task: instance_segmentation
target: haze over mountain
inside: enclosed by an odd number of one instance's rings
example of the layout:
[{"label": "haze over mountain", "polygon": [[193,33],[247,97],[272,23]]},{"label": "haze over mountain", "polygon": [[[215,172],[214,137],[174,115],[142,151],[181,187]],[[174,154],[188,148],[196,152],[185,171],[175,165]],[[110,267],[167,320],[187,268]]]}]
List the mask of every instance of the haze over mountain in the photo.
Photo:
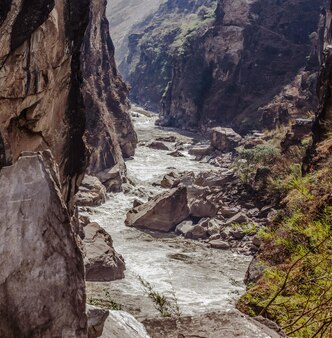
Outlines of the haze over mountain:
[{"label": "haze over mountain", "polygon": [[127,53],[126,41],[124,40],[128,39],[128,33],[130,32],[134,25],[142,21],[147,16],[157,10],[160,4],[166,0],[109,0],[107,6],[107,10],[106,14],[110,24],[110,31],[115,47],[115,59],[119,65]]}]

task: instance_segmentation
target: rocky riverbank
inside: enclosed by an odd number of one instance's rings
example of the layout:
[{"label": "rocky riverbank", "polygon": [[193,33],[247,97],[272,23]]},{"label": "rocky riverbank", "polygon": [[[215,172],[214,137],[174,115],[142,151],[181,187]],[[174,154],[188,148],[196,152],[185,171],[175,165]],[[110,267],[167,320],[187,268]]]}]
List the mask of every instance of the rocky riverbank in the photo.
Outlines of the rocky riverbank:
[{"label": "rocky riverbank", "polygon": [[[234,309],[235,300],[245,291],[243,280],[252,255],[259,248],[259,241],[255,239],[255,233],[266,220],[271,208],[253,204],[245,190],[239,189],[240,185],[230,169],[230,154],[221,156],[220,150],[212,149],[206,158],[190,155],[193,149],[210,147],[208,141],[196,134],[184,133],[154,126],[156,116],[135,108],[132,114],[135,126],[139,136],[139,145],[135,157],[127,161],[128,175],[128,183],[124,185],[122,192],[109,194],[106,203],[96,208],[82,207],[82,212],[112,235],[114,246],[126,262],[125,278],[116,280],[111,283],[103,282],[91,282],[87,284],[89,302],[101,306],[115,306],[129,312],[141,321],[147,324],[147,329],[152,337],[160,337],[164,335],[188,334],[201,332],[204,337],[210,337],[212,333],[225,328],[225,323],[216,319],[227,317],[228,324],[227,337],[232,337],[240,334],[250,337],[275,337],[266,329],[258,326]],[[168,332],[167,319],[161,321],[161,315],[142,284],[142,280],[148,283],[159,294],[176,301],[181,314],[173,330]],[[188,332],[183,331],[183,323],[189,323]],[[223,158],[223,166],[215,167]],[[212,327],[210,318],[217,322]],[[200,332],[198,329],[198,323],[203,324]],[[251,229],[245,226],[256,223]]]}]

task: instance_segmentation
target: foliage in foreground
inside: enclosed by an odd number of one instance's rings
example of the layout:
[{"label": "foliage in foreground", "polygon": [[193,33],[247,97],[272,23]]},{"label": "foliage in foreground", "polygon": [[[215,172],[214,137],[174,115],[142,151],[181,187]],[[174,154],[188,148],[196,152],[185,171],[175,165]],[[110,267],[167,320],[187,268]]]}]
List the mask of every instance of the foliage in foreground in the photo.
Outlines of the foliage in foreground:
[{"label": "foliage in foreground", "polygon": [[255,285],[250,286],[247,292],[240,300],[238,304],[239,309],[253,316],[261,315],[276,321],[282,328],[288,336],[305,338],[322,337],[332,337],[332,238],[331,234],[332,214],[332,168],[323,168],[302,178],[296,171],[285,180],[284,187],[289,191],[284,201],[287,210],[273,225],[260,234],[264,242],[264,249],[258,258],[269,267]]},{"label": "foliage in foreground", "polygon": [[181,312],[177,300],[175,296],[175,292],[172,293],[171,297],[167,297],[166,295],[162,294],[154,289],[154,288],[148,281],[144,280],[141,276],[137,276],[143,287],[145,292],[148,296],[153,302],[156,309],[160,313],[162,317],[181,317]]},{"label": "foliage in foreground", "polygon": [[88,300],[88,304],[96,306],[102,308],[110,310],[122,310],[122,305],[117,303],[111,299],[111,296],[108,290],[104,288],[103,293],[104,293],[103,296],[99,297],[89,297]]}]

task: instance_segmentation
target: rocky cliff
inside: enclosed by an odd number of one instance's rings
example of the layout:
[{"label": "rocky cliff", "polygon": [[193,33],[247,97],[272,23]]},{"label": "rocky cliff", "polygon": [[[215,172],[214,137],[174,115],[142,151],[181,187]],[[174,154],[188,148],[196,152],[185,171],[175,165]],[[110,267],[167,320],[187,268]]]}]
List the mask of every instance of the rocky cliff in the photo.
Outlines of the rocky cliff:
[{"label": "rocky cliff", "polygon": [[[124,156],[132,156],[137,140],[128,115],[127,89],[117,72],[113,57],[114,49],[108,33],[108,24],[104,16],[106,3],[86,0],[82,2],[70,1],[36,1],[32,4],[24,0],[6,2],[1,12],[0,43],[2,47],[0,57],[0,98],[1,112],[0,116],[1,161],[9,164],[15,162],[22,151],[38,151],[50,148],[60,168],[61,181],[65,199],[68,203],[76,191],[87,166],[93,171],[100,171],[122,161],[121,149]],[[89,165],[89,152],[94,153]]]},{"label": "rocky cliff", "polygon": [[[179,1],[166,2],[154,16],[145,21],[129,38],[130,53],[126,64],[122,65],[125,76],[133,86],[132,99],[140,104],[156,109],[162,99],[160,124],[188,128],[195,128],[212,124],[225,124],[235,126],[240,130],[258,127],[265,108],[273,98],[283,92],[283,87],[291,83],[303,67],[307,66],[307,71],[317,70],[318,60],[313,55],[307,64],[307,57],[317,46],[317,33],[311,34],[316,31],[320,10],[325,1],[295,0],[290,1],[260,0],[248,1],[242,0],[232,1],[228,0],[218,1],[215,13],[210,12],[216,5],[216,1],[209,1],[191,1],[185,4]],[[314,88],[315,77],[308,73],[300,78],[300,90],[310,87]],[[182,21],[179,12],[187,13]]]},{"label": "rocky cliff", "polygon": [[88,170],[90,173],[94,173],[112,168],[115,164],[119,164],[122,171],[126,171],[123,159],[134,155],[136,145],[137,141],[137,137],[130,120],[129,113],[128,88],[122,80],[117,70],[114,58],[114,47],[109,34],[109,27],[105,12],[107,1],[102,1],[92,1],[90,11],[90,21],[84,38],[82,50],[82,66],[83,86],[82,88],[86,118],[86,122],[87,134],[86,132],[87,145],[90,151],[90,162]]},{"label": "rocky cliff", "polygon": [[0,337],[87,337],[87,318],[85,312],[85,281],[83,259],[77,234],[77,224],[73,221],[75,214],[74,197],[86,171],[95,174],[111,168],[117,164],[120,172],[125,173],[124,157],[133,156],[136,144],[136,137],[128,113],[127,87],[122,81],[115,66],[113,45],[109,35],[107,20],[105,16],[106,1],[88,0],[9,0],[0,3],[0,181],[2,204],[0,215],[0,252],[2,259],[2,277],[0,281]]}]

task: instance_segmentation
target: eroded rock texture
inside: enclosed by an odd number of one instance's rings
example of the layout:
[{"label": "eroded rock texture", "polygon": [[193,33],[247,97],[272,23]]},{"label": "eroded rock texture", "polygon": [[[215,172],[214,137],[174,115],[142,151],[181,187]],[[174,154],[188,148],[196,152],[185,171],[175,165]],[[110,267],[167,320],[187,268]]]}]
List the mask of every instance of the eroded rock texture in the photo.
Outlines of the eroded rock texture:
[{"label": "eroded rock texture", "polygon": [[118,73],[115,63],[114,56],[114,47],[109,34],[109,25],[105,15],[106,5],[106,0],[100,1],[95,0],[91,2],[90,13],[90,20],[84,40],[83,53],[84,102],[87,114],[87,139],[91,152],[91,159],[89,167],[89,172],[98,172],[110,168],[119,163],[123,171],[124,167],[123,157],[129,157],[134,155],[135,149],[137,142],[137,137],[132,125],[128,112],[129,108],[128,95],[128,89]]},{"label": "eroded rock texture", "polygon": [[0,202],[2,207],[0,214],[0,253],[1,257],[0,264],[1,273],[0,282],[0,336],[8,338],[27,337],[86,337],[87,323],[85,312],[85,293],[83,260],[76,241],[66,206],[63,201],[59,185],[59,179],[57,169],[52,162],[49,152],[45,156],[29,153],[19,158],[15,164],[2,169],[0,173]]},{"label": "eroded rock texture", "polygon": [[136,139],[128,114],[127,90],[117,72],[113,57],[113,47],[108,32],[108,25],[104,15],[106,2],[93,0],[69,0],[65,1],[37,0],[32,1],[14,0],[1,5],[0,26],[0,104],[1,108],[0,121],[0,153],[1,163],[14,163],[22,151],[35,151],[51,149],[56,161],[59,165],[63,194],[67,203],[71,200],[79,185],[89,161],[89,153],[93,153],[89,171],[100,171],[122,161],[122,153],[126,156],[131,156],[134,150]]},{"label": "eroded rock texture", "polygon": [[[127,62],[127,66],[123,65],[127,78],[134,88],[132,96],[135,101],[156,109],[162,99],[160,124],[186,128],[195,128],[218,124],[236,126],[237,131],[260,127],[261,118],[265,110],[278,114],[288,110],[293,111],[292,106],[303,104],[304,100],[299,103],[294,98],[289,106],[277,107],[266,107],[274,97],[283,91],[283,87],[292,82],[302,67],[308,66],[311,71],[318,66],[317,43],[317,33],[311,35],[317,28],[320,10],[325,1],[299,0],[278,1],[274,0],[239,0],[197,1],[184,2],[179,1],[167,1],[154,16],[144,22],[145,27],[139,26],[128,39],[130,52]],[[297,81],[296,88],[302,90],[316,81],[309,74]],[[160,15],[165,12],[176,17],[181,24],[168,25],[169,16],[163,20]],[[208,10],[213,3],[217,3],[217,8],[212,18]],[[182,21],[180,13],[185,12],[194,19]],[[311,51],[312,55],[307,65],[307,57]],[[156,34],[164,31],[162,39]]]},{"label": "eroded rock texture", "polygon": [[317,112],[317,116],[313,130],[313,146],[308,152],[305,162],[304,169],[307,170],[313,169],[313,166],[327,166],[331,164],[332,158],[332,141],[331,137],[332,127],[332,92],[331,88],[332,82],[332,13],[332,3],[331,1],[328,9],[322,13],[320,23],[320,56],[322,63],[318,79],[317,91],[318,95],[319,105]]},{"label": "eroded rock texture", "polygon": [[[125,169],[122,156],[132,156],[137,141],[128,114],[127,90],[117,72],[113,58],[113,47],[108,32],[108,25],[104,15],[106,2],[94,0],[5,0],[0,3],[0,186],[1,193],[0,228],[1,277],[0,282],[0,337],[86,337],[85,292],[83,258],[75,239],[79,230],[73,222],[75,213],[74,197],[88,166],[92,173],[109,169],[118,163],[124,175]],[[21,152],[26,152],[25,157],[20,157]],[[35,153],[44,151],[42,156]]]}]

